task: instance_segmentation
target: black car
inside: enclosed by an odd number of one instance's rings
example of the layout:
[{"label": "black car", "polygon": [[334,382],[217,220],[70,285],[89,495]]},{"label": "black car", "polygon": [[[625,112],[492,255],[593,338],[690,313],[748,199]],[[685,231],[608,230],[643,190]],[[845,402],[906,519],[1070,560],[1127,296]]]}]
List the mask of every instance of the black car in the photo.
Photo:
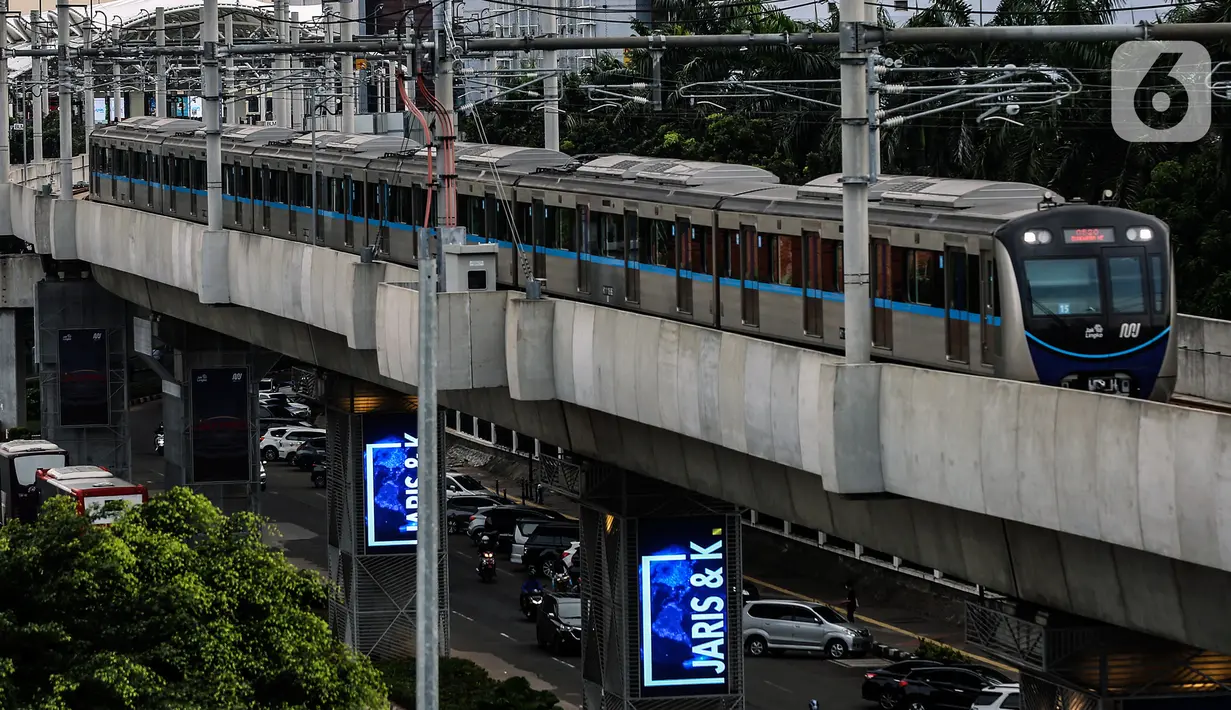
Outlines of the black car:
[{"label": "black car", "polygon": [[475,512],[484,516],[485,522],[482,528],[471,531],[471,540],[477,544],[479,537],[484,534],[495,537],[499,549],[506,550],[510,547],[514,529],[518,520],[531,519],[566,520],[564,515],[550,510],[521,505],[503,505],[481,510]]},{"label": "black car", "polygon": [[922,659],[913,659],[899,662],[865,673],[865,680],[862,686],[862,699],[879,703],[886,690],[892,686],[896,687],[901,679],[912,671],[921,668],[942,666],[940,662]]},{"label": "black car", "polygon": [[898,680],[897,684],[884,689],[879,702],[881,707],[887,710],[968,710],[983,689],[1001,682],[969,667],[952,667],[944,665],[914,669]]},{"label": "black car", "polygon": [[494,496],[474,495],[455,495],[448,498],[446,502],[446,526],[449,534],[455,534],[466,530],[470,519],[479,509],[497,506],[504,502]]},{"label": "black car", "polygon": [[580,655],[581,649],[581,596],[549,593],[545,593],[537,616],[536,627],[536,639],[540,648],[547,649],[556,654]]},{"label": "black car", "polygon": [[568,549],[574,541],[579,540],[579,529],[576,524],[566,525],[557,525],[548,524],[538,526],[524,544],[521,553],[521,562],[526,568],[529,574],[538,574],[560,559],[561,553]]},{"label": "black car", "polygon": [[302,471],[309,472],[325,462],[326,438],[322,436],[308,439],[297,448],[294,457],[294,465]]}]

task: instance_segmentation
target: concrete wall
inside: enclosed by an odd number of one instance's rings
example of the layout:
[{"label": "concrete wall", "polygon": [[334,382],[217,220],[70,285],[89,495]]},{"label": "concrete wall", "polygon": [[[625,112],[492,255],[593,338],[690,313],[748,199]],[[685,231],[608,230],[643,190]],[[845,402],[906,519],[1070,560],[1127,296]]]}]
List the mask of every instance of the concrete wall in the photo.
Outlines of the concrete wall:
[{"label": "concrete wall", "polygon": [[[819,475],[752,456],[694,438],[560,400],[516,400],[504,387],[441,392],[442,404],[599,460],[731,501],[738,501],[764,513],[864,544],[1020,598],[1203,647],[1231,652],[1231,615],[1225,614],[1226,599],[1231,598],[1231,573],[1102,541],[918,499],[857,500],[830,493]],[[94,272],[103,286],[130,301],[323,367],[407,392],[414,388],[380,373],[375,352],[349,350],[344,337],[306,324],[242,308],[218,309],[202,305],[196,295],[102,267]]]},{"label": "concrete wall", "polygon": [[1179,315],[1174,331],[1178,346],[1178,373],[1177,394],[1191,396],[1218,402],[1231,402],[1231,322],[1184,315]]},{"label": "concrete wall", "polygon": [[35,284],[43,278],[42,258],[36,254],[22,254],[20,255],[0,255],[0,308],[34,308]]}]

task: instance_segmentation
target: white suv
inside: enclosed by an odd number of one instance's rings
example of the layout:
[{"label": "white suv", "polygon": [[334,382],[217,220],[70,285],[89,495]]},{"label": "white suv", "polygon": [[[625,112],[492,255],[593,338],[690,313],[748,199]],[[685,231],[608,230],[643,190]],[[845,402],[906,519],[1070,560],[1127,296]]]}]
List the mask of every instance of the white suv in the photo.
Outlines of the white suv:
[{"label": "white suv", "polygon": [[260,439],[259,444],[262,459],[269,462],[277,461],[284,456],[288,463],[293,463],[295,452],[307,440],[320,437],[326,435],[326,430],[316,428],[294,427],[271,427]]},{"label": "white suv", "polygon": [[1014,683],[1010,684],[1006,683],[993,685],[982,690],[971,706],[971,710],[1018,710],[1021,706],[1021,698],[1019,684]]}]

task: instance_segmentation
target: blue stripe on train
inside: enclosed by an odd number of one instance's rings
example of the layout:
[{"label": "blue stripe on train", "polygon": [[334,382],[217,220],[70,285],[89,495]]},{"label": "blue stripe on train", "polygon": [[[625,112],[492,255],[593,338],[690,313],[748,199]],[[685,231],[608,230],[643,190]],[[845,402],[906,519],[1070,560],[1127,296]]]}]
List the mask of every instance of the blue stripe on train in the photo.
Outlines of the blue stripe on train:
[{"label": "blue stripe on train", "polygon": [[[1152,392],[1166,354],[1171,329],[1169,327],[1158,335],[1140,346],[1115,353],[1094,356],[1073,353],[1048,344],[1027,332],[1028,345],[1040,383],[1048,385],[1059,385],[1063,378],[1076,373],[1092,373],[1105,374],[1110,366],[1134,376],[1140,384],[1142,395],[1147,397]],[[1115,358],[1114,364],[1107,361]]]},{"label": "blue stripe on train", "polygon": [[[589,254],[579,254],[575,251],[538,246],[522,245],[524,249],[531,249],[535,252],[566,259],[580,259],[602,265],[624,267],[627,263],[622,259]],[[804,289],[780,284],[741,281],[737,279],[722,277],[720,285],[737,288],[741,287],[771,293],[802,297]],[[917,304],[878,299],[874,300],[877,307],[890,309],[894,311],[935,318],[945,318],[945,309]],[[352,216],[337,212],[318,208],[319,214],[330,219],[345,220],[377,227],[387,225],[391,230],[413,232],[418,227],[400,223]],[[223,194],[224,201],[250,205],[255,203],[268,204],[271,208],[287,210],[310,215],[312,208],[271,201],[267,202]],[[676,268],[637,263],[633,267],[645,272],[677,277]],[[95,172],[94,176],[104,179],[122,181],[164,189],[167,185]],[[808,296],[834,302],[845,302],[843,293],[808,289]],[[512,249],[512,242],[486,238],[478,235],[467,235],[468,241],[476,244],[493,243],[502,248]],[[713,276],[682,270],[679,275],[701,283],[713,283]],[[954,310],[954,317],[976,324],[980,322],[980,314]],[[173,192],[205,196],[207,191],[171,186]],[[994,326],[1001,326],[1001,317],[988,316],[988,322]]]}]

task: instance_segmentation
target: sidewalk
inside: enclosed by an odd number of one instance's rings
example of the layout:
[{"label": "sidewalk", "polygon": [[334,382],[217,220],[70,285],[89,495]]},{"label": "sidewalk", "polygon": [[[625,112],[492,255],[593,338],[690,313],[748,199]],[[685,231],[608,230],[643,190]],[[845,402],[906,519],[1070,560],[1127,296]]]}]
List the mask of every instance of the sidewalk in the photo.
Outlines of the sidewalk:
[{"label": "sidewalk", "polygon": [[[843,613],[846,596],[844,575],[821,576],[815,566],[805,561],[801,564],[784,563],[782,551],[766,550],[765,533],[757,533],[757,555],[744,552],[744,578],[759,588],[763,596],[796,599],[826,604]],[[912,654],[923,639],[958,650],[975,660],[1002,671],[1016,673],[1016,669],[968,649],[965,640],[965,630],[960,626],[924,616],[915,609],[905,608],[904,604],[895,605],[861,600],[857,619],[870,627],[876,642]],[[506,495],[511,499],[521,503],[522,488],[519,479],[506,475],[501,479],[486,469],[472,466],[459,466],[452,470],[473,476],[489,489]],[[551,490],[544,490],[542,506],[576,518],[582,508],[576,500]],[[538,505],[534,500],[527,500],[526,505]],[[812,574],[800,573],[801,568]],[[745,538],[745,549],[750,541]]]}]

